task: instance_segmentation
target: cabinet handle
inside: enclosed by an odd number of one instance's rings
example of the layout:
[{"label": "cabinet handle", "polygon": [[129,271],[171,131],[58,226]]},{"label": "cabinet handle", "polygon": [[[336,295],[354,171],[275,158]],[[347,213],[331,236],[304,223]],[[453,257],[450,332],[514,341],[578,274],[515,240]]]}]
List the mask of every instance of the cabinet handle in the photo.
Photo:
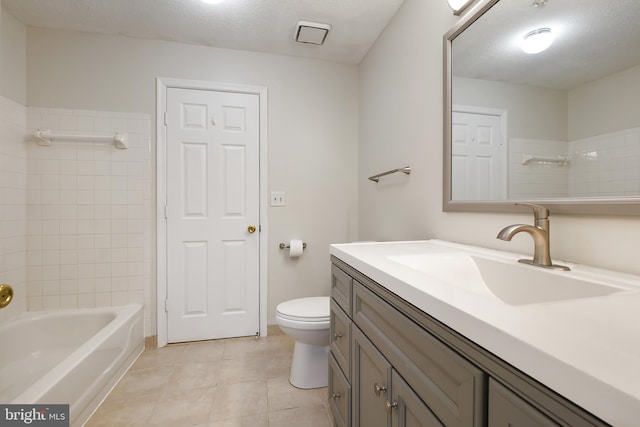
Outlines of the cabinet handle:
[{"label": "cabinet handle", "polygon": [[335,334],[334,332],[334,339],[336,339],[336,340],[341,338],[344,336],[340,333],[336,332]]},{"label": "cabinet handle", "polygon": [[388,400],[386,400],[385,403],[385,408],[387,413],[390,413],[393,409],[398,407],[398,402],[396,401],[391,402]]},{"label": "cabinet handle", "polygon": [[335,399],[334,400],[339,398],[341,397],[340,393],[334,392],[331,397],[331,398]]},{"label": "cabinet handle", "polygon": [[381,392],[386,392],[387,388],[385,385],[379,385],[378,383],[374,383],[374,391],[375,395],[379,397],[381,394]]}]

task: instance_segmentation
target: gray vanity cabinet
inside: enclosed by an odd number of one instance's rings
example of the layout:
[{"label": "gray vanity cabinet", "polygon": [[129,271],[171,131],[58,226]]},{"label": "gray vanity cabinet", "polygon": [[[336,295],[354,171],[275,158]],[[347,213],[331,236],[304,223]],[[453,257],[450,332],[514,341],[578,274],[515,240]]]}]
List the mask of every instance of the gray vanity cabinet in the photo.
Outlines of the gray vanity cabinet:
[{"label": "gray vanity cabinet", "polygon": [[346,427],[351,425],[351,386],[338,364],[333,354],[329,354],[329,378],[328,382],[329,394],[329,405],[333,414],[335,425],[341,427]]},{"label": "gray vanity cabinet", "polygon": [[329,378],[329,400],[336,426],[371,427],[407,426],[442,427],[480,427],[483,422],[482,392],[486,375],[448,348],[422,328],[390,306],[366,287],[352,278],[334,265],[332,269],[332,285]]},{"label": "gray vanity cabinet", "polygon": [[339,427],[348,427],[352,425],[352,418],[351,409],[352,405],[351,370],[351,337],[352,323],[350,317],[351,309],[352,279],[347,273],[332,265],[332,276],[330,310],[330,344],[328,390],[329,404],[332,411],[335,425]]},{"label": "gray vanity cabinet", "polygon": [[356,392],[352,395],[353,401],[353,426],[372,427],[444,427],[416,393],[358,328],[353,329],[353,387]]},{"label": "gray vanity cabinet", "polygon": [[388,401],[387,393],[390,389],[391,375],[391,365],[358,328],[353,328],[352,334],[353,350],[352,383],[354,392],[352,396],[353,408],[353,426],[384,427],[389,427],[389,412],[386,408]]},{"label": "gray vanity cabinet", "polygon": [[559,425],[548,418],[543,413],[532,406],[508,389],[496,381],[491,379],[489,383],[489,426],[494,427],[509,427],[513,426],[524,427],[558,427]]},{"label": "gray vanity cabinet", "polygon": [[412,305],[337,258],[332,256],[331,338],[329,362],[329,403],[333,411],[335,425],[341,427],[533,427],[606,427],[606,423],[556,393]]},{"label": "gray vanity cabinet", "polygon": [[351,299],[352,283],[353,279],[344,271],[332,264],[331,299],[339,305],[350,317],[351,311]]},{"label": "gray vanity cabinet", "polygon": [[346,377],[350,377],[350,361],[351,329],[351,320],[343,310],[339,306],[333,298],[330,303],[330,349],[336,361]]},{"label": "gray vanity cabinet", "polygon": [[[480,427],[484,424],[483,393],[487,375],[449,348],[427,331],[412,321],[365,286],[354,280],[353,285],[353,297],[352,316],[354,324],[353,332],[359,328],[390,363],[442,423],[449,427]],[[354,397],[358,393],[354,389]]]},{"label": "gray vanity cabinet", "polygon": [[391,427],[443,427],[443,425],[418,396],[414,391],[395,370],[392,370],[391,377],[391,396],[390,405],[395,414],[392,418]]}]

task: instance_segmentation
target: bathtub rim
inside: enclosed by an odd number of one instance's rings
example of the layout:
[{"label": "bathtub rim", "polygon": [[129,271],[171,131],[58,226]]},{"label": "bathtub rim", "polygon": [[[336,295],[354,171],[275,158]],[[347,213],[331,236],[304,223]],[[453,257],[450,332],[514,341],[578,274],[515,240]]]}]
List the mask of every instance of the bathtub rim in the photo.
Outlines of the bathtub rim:
[{"label": "bathtub rim", "polygon": [[[122,327],[138,315],[142,316],[143,304],[131,304],[124,306],[51,310],[27,312],[1,326],[8,326],[15,322],[24,322],[62,315],[71,313],[80,316],[84,314],[93,314],[100,312],[115,313],[115,318],[100,329],[90,338],[84,342],[57,365],[38,380],[30,385],[29,388],[14,398],[10,403],[23,404],[37,403],[48,390],[47,385],[57,382],[62,373],[67,373],[77,364],[79,360],[83,360],[110,337],[107,331],[113,331]],[[71,404],[71,402],[47,402],[52,403]]]}]

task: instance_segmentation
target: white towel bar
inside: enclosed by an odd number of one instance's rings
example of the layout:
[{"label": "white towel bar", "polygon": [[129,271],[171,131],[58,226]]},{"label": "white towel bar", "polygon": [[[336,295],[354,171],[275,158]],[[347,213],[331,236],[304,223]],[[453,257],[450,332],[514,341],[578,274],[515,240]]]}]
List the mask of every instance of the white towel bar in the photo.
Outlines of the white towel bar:
[{"label": "white towel bar", "polygon": [[543,155],[522,154],[522,165],[536,164],[547,165],[551,165],[564,166],[569,165],[570,162],[569,157],[559,155],[555,156],[551,155],[547,156]]},{"label": "white towel bar", "polygon": [[122,149],[126,149],[129,147],[126,143],[125,136],[120,135],[116,132],[114,136],[96,135],[83,135],[61,134],[52,134],[50,130],[43,131],[41,130],[36,130],[35,136],[39,145],[44,146],[50,146],[53,139],[79,140],[100,141],[112,141],[117,148]]}]

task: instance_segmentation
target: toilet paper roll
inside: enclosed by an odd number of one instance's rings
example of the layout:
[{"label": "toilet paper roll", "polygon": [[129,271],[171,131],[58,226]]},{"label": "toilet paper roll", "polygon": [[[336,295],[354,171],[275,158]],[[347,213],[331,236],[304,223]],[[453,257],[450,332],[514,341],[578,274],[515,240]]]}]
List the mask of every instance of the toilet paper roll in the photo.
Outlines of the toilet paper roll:
[{"label": "toilet paper roll", "polygon": [[303,253],[303,244],[302,240],[291,240],[289,243],[290,248],[289,251],[289,257],[294,258],[300,257]]}]

